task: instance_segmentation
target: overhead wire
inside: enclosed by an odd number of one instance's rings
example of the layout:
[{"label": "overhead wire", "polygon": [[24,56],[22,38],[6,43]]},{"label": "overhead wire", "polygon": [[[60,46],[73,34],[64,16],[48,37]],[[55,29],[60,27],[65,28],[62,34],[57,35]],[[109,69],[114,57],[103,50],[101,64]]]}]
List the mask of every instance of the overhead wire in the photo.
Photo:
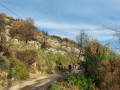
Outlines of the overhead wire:
[{"label": "overhead wire", "polygon": [[[16,13],[11,10],[6,6],[1,3],[1,2],[5,3],[2,1],[1,0],[0,5],[12,13],[19,18],[19,19],[24,20],[21,16],[17,15]],[[32,27],[33,25],[32,24],[25,20],[25,22],[31,25]]]},{"label": "overhead wire", "polygon": [[22,17],[21,17],[11,10],[4,5],[0,2],[0,5],[12,13],[19,18],[22,19]]}]

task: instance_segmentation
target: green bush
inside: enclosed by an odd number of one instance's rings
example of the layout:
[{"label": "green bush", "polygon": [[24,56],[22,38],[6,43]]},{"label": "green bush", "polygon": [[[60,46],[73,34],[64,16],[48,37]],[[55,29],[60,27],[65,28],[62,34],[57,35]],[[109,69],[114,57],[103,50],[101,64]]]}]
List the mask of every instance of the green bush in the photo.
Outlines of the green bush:
[{"label": "green bush", "polygon": [[66,66],[68,66],[68,60],[67,59],[62,57],[58,57],[58,59],[56,61],[57,64],[63,67]]},{"label": "green bush", "polygon": [[25,80],[25,79],[29,77],[27,76],[29,76],[24,63],[22,61],[18,60],[15,58],[11,58],[9,59],[11,64],[10,63],[11,68],[10,69],[9,76],[11,76],[17,79],[18,80]]},{"label": "green bush", "polygon": [[58,68],[61,68],[58,70],[63,71],[64,67],[66,67],[64,68],[68,67],[68,59],[67,59],[63,56],[61,56],[57,54],[53,54],[52,52],[46,53],[39,51],[38,56],[39,54],[39,66],[38,64],[39,68],[38,66],[39,72],[40,70],[43,74],[43,72],[46,73],[51,73],[53,71],[57,71]]},{"label": "green bush", "polygon": [[[50,90],[72,90],[69,88],[63,86],[65,85],[61,86],[63,85],[52,84],[50,88]],[[61,82],[61,84],[62,84],[62,83]],[[75,90],[75,89],[74,88],[74,90]]]},{"label": "green bush", "polygon": [[1,70],[5,70],[8,69],[8,66],[4,57],[0,56],[0,68]]},{"label": "green bush", "polygon": [[104,58],[103,53],[103,47],[98,41],[94,40],[90,42],[88,42],[90,43],[86,45],[85,50],[85,60],[86,60],[84,65],[86,69],[86,73],[94,80],[96,80],[98,73],[98,65],[100,61]]},{"label": "green bush", "polygon": [[17,66],[15,69],[15,78],[20,80],[24,80],[28,77],[28,73],[25,67],[26,66]]},{"label": "green bush", "polygon": [[46,62],[48,67],[47,73],[51,73],[51,72],[54,68],[53,64],[53,60],[52,59],[48,59]]},{"label": "green bush", "polygon": [[52,84],[50,90],[60,90],[60,86],[56,85],[57,84]]},{"label": "green bush", "polygon": [[[56,84],[52,84],[50,88],[50,90],[61,90],[59,89],[64,90],[71,90],[71,88],[75,88],[72,90],[95,90],[95,86],[91,79],[89,78],[87,78],[83,75],[79,74],[75,76],[71,75],[70,75],[66,78],[62,79],[58,82]],[[64,86],[64,89],[61,89],[61,86],[63,88]]]},{"label": "green bush", "polygon": [[1,86],[4,87],[5,85],[4,81],[3,83],[2,81]]},{"label": "green bush", "polygon": [[93,84],[91,79],[89,78],[87,78],[83,75],[79,74],[75,76],[71,75],[65,80],[70,84],[70,85],[75,86],[81,90],[83,89],[84,90],[94,90],[95,89],[94,84]]}]

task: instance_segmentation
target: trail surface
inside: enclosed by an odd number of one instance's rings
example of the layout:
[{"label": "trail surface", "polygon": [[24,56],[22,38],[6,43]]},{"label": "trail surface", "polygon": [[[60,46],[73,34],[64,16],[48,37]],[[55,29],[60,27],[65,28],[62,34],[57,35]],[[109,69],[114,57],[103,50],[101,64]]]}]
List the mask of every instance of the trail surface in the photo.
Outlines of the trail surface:
[{"label": "trail surface", "polygon": [[[47,87],[52,83],[55,81],[60,79],[60,78],[68,76],[69,74],[70,73],[65,73],[61,74],[56,74],[45,76],[38,77],[38,78],[26,81],[20,83],[15,85],[15,86],[10,87],[8,90],[47,90]],[[82,71],[80,70],[76,70],[78,71],[72,71],[70,74],[77,74],[78,73]]]}]

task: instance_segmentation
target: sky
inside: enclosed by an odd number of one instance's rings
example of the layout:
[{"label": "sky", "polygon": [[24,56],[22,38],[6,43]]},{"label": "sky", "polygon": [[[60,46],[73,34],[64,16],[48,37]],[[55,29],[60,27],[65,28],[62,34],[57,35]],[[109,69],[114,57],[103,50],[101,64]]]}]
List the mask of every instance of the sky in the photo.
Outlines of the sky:
[{"label": "sky", "polygon": [[[104,44],[111,41],[113,38],[113,32],[112,32],[108,30],[104,30],[102,27],[103,24],[108,25],[119,25],[120,21],[120,0],[0,0],[0,4],[1,3],[18,15],[23,19],[27,19],[25,18],[30,17],[35,20],[35,25],[41,30],[47,30],[50,35],[57,35],[63,37],[67,37],[73,40],[75,40],[76,34],[77,34],[81,31],[80,30],[84,29],[89,36],[94,39],[98,39],[99,42],[103,44]],[[15,18],[19,18],[18,17],[0,5],[0,13],[5,13],[9,16],[11,16]]]}]

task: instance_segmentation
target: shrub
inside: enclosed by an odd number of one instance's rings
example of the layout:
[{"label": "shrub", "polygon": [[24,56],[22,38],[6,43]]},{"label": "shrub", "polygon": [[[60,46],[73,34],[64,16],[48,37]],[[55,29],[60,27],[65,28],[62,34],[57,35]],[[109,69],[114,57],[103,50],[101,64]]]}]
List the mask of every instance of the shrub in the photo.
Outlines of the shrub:
[{"label": "shrub", "polygon": [[38,60],[38,52],[35,50],[31,49],[27,49],[27,50],[18,51],[16,54],[17,58],[23,62],[24,62],[27,67],[31,67],[29,66],[31,65],[36,61]]},{"label": "shrub", "polygon": [[3,56],[5,56],[9,58],[10,58],[11,54],[11,53],[8,47],[4,44],[0,44],[0,52],[3,52]]},{"label": "shrub", "polygon": [[115,90],[119,90],[120,88],[119,89],[120,85],[119,83],[120,79],[119,77],[120,75],[120,70],[119,72],[120,66],[120,59],[118,58],[110,60],[103,60],[99,63],[99,67],[98,71],[99,69],[98,78],[99,84],[97,86],[101,89]]},{"label": "shrub", "polygon": [[71,40],[70,41],[71,44],[78,45],[75,41]]},{"label": "shrub", "polygon": [[46,42],[42,42],[41,48],[44,49],[52,47]]},{"label": "shrub", "polygon": [[50,37],[55,38],[59,40],[62,40],[60,36],[53,35]]},{"label": "shrub", "polygon": [[52,73],[50,72],[54,69],[53,62],[53,61],[50,57],[46,62],[46,63],[48,67],[47,73]]},{"label": "shrub", "polygon": [[[87,78],[83,75],[79,74],[75,76],[71,75],[70,75],[66,78],[59,80],[60,81],[55,84],[52,84],[50,88],[50,90],[61,90],[59,89],[64,90],[95,90],[95,86],[91,79],[89,78]],[[60,89],[63,88],[65,89]]]},{"label": "shrub", "polygon": [[111,51],[109,47],[110,47],[110,44],[108,43],[103,46],[98,43],[98,42],[94,40],[95,41],[92,41],[86,44],[85,51],[85,60],[86,58],[85,65],[87,73],[87,75],[91,77],[96,84],[96,86],[100,88],[100,89],[107,90],[119,90],[119,78],[120,74],[119,70],[120,64],[120,59],[116,56],[118,55],[115,55],[113,51]]},{"label": "shrub", "polygon": [[[62,85],[52,84],[50,88],[50,90],[70,90],[70,89],[63,86]],[[74,90],[75,90],[75,89],[74,88]]]},{"label": "shrub", "polygon": [[101,45],[95,40],[90,42],[88,43],[90,44],[86,43],[84,44],[88,44],[84,46],[86,46],[85,49],[85,61],[86,59],[85,64],[86,72],[90,77],[91,75],[91,77],[94,81],[97,77],[98,71],[98,65],[101,60],[104,59],[103,53],[103,49],[102,45]]},{"label": "shrub", "polygon": [[2,81],[1,86],[4,87],[5,85],[4,81],[3,83]]},{"label": "shrub", "polygon": [[57,64],[63,67],[68,65],[68,60],[66,58],[62,57],[58,57],[58,59],[56,61]]},{"label": "shrub", "polygon": [[1,70],[5,70],[8,69],[8,66],[4,57],[0,56],[0,68]]},{"label": "shrub", "polygon": [[0,13],[0,34],[2,37],[2,32],[6,31],[5,30],[6,23],[5,20],[6,16],[3,12],[1,15]]},{"label": "shrub", "polygon": [[48,31],[42,30],[39,31],[41,32],[45,35],[48,35]]},{"label": "shrub", "polygon": [[[23,62],[18,60],[15,58],[11,58],[9,59],[11,63],[9,64],[11,65],[9,75],[11,77],[17,78],[15,79],[19,80],[25,80],[25,79],[29,77],[27,76],[29,76],[24,63]],[[12,69],[13,68],[15,69]]]},{"label": "shrub", "polygon": [[70,42],[71,41],[67,38],[63,38],[62,40],[66,42]]},{"label": "shrub", "polygon": [[56,85],[57,84],[52,84],[50,90],[60,90],[60,86]]},{"label": "shrub", "polygon": [[16,66],[15,69],[15,78],[20,80],[24,80],[28,77],[28,73],[25,67],[26,66]]},{"label": "shrub", "polygon": [[78,87],[80,90],[82,89],[85,90],[94,90],[95,89],[95,85],[93,84],[91,79],[89,78],[87,78],[83,75],[79,74],[75,76],[71,75],[66,79],[67,81],[70,85]]},{"label": "shrub", "polygon": [[34,26],[34,22],[31,18],[27,18],[26,21],[19,20],[15,21],[14,22],[12,25],[12,27],[9,32],[11,37],[14,38],[16,38],[22,41],[25,41],[26,43],[26,45],[29,40],[33,40],[36,41],[37,40],[36,35],[38,35],[37,32],[36,28]]}]

